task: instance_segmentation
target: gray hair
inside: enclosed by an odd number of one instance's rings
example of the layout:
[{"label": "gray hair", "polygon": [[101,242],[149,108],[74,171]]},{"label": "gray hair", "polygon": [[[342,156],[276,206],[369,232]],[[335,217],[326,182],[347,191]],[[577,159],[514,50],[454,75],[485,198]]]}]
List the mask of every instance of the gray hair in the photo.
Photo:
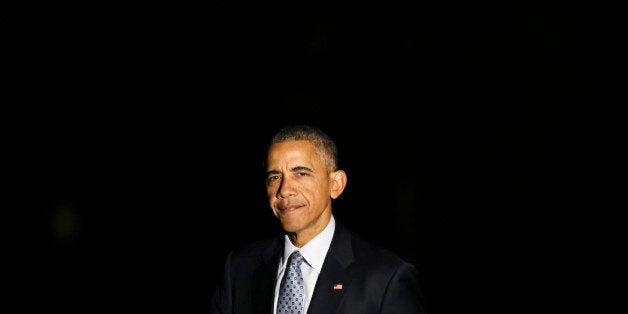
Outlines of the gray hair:
[{"label": "gray hair", "polygon": [[316,148],[325,160],[329,173],[338,170],[338,150],[335,143],[328,134],[316,127],[308,125],[290,125],[279,130],[272,138],[267,148],[269,148],[273,144],[289,141],[298,141],[302,140],[310,142],[314,144]]}]

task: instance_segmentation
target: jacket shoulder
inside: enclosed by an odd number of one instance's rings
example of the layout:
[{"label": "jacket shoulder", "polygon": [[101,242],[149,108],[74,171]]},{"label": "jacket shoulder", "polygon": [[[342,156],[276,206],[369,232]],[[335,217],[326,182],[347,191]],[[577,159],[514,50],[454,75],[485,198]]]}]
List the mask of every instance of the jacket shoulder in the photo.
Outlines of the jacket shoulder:
[{"label": "jacket shoulder", "polygon": [[275,250],[279,249],[280,242],[275,238],[265,238],[248,243],[234,249],[229,254],[231,260],[247,260],[253,258],[259,258],[260,256],[264,256],[268,254],[272,254]]},{"label": "jacket shoulder", "polygon": [[[402,258],[396,253],[388,249],[374,243],[357,234],[343,226],[337,223],[336,246],[334,250],[341,259],[346,260],[352,259],[359,264],[374,266],[378,265],[376,268],[387,266],[394,268],[404,265],[410,264]],[[345,252],[349,247],[352,253],[352,257],[348,256]]]},{"label": "jacket shoulder", "polygon": [[403,259],[396,253],[388,249],[373,243],[365,239],[358,235],[354,234],[352,243],[353,245],[355,257],[359,260],[375,260],[379,263],[385,262],[387,264],[394,265],[407,264],[407,262]]}]

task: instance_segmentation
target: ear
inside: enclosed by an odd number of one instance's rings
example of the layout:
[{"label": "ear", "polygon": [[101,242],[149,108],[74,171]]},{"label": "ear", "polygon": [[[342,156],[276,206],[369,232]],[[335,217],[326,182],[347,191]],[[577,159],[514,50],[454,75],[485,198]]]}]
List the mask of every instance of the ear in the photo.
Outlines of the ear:
[{"label": "ear", "polygon": [[330,174],[331,186],[330,194],[332,199],[336,199],[337,198],[341,195],[345,188],[347,183],[347,176],[344,170],[338,170]]}]

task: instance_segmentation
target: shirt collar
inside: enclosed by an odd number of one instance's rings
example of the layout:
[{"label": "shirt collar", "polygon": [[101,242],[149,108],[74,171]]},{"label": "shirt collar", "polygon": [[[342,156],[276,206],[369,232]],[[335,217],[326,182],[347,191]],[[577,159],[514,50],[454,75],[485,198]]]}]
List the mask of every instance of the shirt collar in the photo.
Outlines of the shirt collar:
[{"label": "shirt collar", "polygon": [[302,247],[298,248],[292,244],[287,235],[284,236],[284,248],[282,265],[285,267],[288,258],[293,251],[298,250],[304,258],[308,265],[320,273],[325,258],[332,240],[335,229],[335,219],[332,214],[330,221],[323,231],[316,236]]}]

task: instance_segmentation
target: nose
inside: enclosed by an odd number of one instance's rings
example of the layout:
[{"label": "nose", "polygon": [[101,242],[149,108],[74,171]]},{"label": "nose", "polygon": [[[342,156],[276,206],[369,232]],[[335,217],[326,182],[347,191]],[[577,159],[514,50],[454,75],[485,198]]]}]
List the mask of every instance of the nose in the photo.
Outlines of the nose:
[{"label": "nose", "polygon": [[284,178],[281,183],[278,190],[277,189],[276,197],[280,199],[291,197],[297,194],[293,184]]}]

